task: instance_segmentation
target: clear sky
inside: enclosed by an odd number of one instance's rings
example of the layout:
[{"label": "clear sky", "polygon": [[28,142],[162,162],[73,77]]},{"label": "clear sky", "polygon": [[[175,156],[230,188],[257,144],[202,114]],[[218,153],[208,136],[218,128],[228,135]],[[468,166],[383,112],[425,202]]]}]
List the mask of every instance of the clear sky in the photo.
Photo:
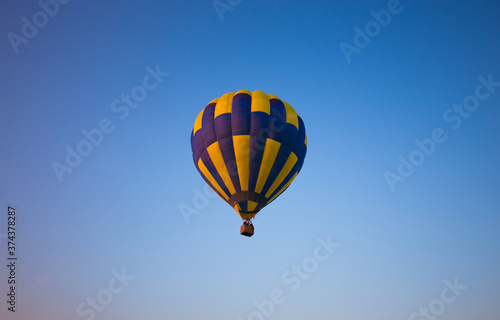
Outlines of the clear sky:
[{"label": "clear sky", "polygon": [[[334,1],[254,0],[138,1],[40,1],[2,1],[0,13],[0,260],[0,318],[29,320],[108,319],[350,319],[455,319],[500,319],[500,170],[500,2],[491,0],[461,1]],[[305,122],[309,149],[301,172],[286,192],[257,215],[253,238],[239,236],[240,216],[221,199],[203,195],[205,184],[192,162],[189,136],[196,116],[212,99],[242,89],[261,90],[289,102]],[[9,205],[16,209],[16,313],[8,311],[7,219]]]}]

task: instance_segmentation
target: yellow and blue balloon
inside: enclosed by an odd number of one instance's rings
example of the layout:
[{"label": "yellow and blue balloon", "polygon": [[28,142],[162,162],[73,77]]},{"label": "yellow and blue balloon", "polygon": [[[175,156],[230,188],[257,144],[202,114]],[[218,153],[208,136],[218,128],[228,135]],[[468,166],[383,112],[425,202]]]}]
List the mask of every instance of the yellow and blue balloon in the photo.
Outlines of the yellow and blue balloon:
[{"label": "yellow and blue balloon", "polygon": [[231,92],[211,101],[197,116],[191,136],[191,144],[194,163],[206,183],[246,221],[253,219],[258,212],[286,190],[302,168],[307,149],[307,138],[303,121],[290,104],[273,95],[268,95],[261,91],[240,90],[235,93]]}]

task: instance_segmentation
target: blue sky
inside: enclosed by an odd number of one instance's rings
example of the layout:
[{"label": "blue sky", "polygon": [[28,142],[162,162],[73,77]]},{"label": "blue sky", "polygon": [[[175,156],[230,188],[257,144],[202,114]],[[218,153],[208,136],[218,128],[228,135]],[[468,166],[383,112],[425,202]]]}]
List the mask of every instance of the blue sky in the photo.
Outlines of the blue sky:
[{"label": "blue sky", "polygon": [[[485,0],[451,3],[428,1],[246,1],[219,1],[195,1],[85,1],[57,2],[15,1],[2,4],[0,24],[1,90],[0,127],[0,217],[0,292],[4,298],[7,292],[7,206],[16,207],[16,313],[9,312],[7,302],[0,303],[1,319],[251,319],[457,319],[499,319],[500,203],[500,85],[500,3]],[[240,89],[261,90],[289,102],[304,120],[308,137],[308,151],[302,171],[288,190],[255,217],[256,234],[251,238],[239,236],[240,217],[225,202],[209,193],[203,199],[204,183],[192,162],[189,136],[197,114],[213,99]],[[73,168],[67,164],[68,148],[85,153]],[[355,46],[361,36],[370,41],[346,57],[340,46]],[[389,13],[385,27],[373,22],[383,9]],[[53,169],[55,161],[73,171],[57,175]],[[427,142],[427,154],[419,148],[414,140]],[[94,145],[81,131],[94,132]],[[435,130],[441,133],[437,141],[429,142]],[[25,22],[38,24],[36,35]],[[400,169],[402,159],[414,167]],[[181,212],[197,212],[185,220]],[[95,309],[87,301],[97,298]]]}]

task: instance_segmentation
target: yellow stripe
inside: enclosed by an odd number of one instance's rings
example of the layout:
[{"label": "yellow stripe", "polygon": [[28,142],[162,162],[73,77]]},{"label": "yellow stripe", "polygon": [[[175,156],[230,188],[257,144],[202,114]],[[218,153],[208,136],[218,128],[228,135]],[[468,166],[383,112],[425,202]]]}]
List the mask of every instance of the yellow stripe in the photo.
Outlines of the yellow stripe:
[{"label": "yellow stripe", "polygon": [[250,91],[246,90],[240,90],[236,92],[235,95],[240,93],[244,93],[250,95],[251,97],[252,93]]},{"label": "yellow stripe", "polygon": [[283,101],[284,104],[286,109],[286,122],[293,124],[298,130],[299,126],[298,116],[297,114],[291,105],[286,102]]},{"label": "yellow stripe", "polygon": [[283,181],[290,172],[297,161],[297,156],[292,152],[291,152],[284,166],[274,182],[266,194],[266,198],[268,198]]},{"label": "yellow stripe", "polygon": [[218,116],[222,114],[229,113],[232,111],[232,99],[234,95],[234,93],[230,92],[225,94],[218,100],[218,101],[215,107],[214,115],[214,119],[218,117]]},{"label": "yellow stripe", "polygon": [[282,144],[274,140],[267,138],[266,142],[260,169],[256,185],[255,192],[260,193],[267,179],[276,158],[279,149]]},{"label": "yellow stripe", "polygon": [[237,136],[233,136],[233,142],[236,162],[238,170],[239,179],[242,192],[243,191],[248,191],[249,177],[249,167],[250,139],[250,135],[239,135]]},{"label": "yellow stripe", "polygon": [[305,144],[307,148],[307,135],[305,135]]},{"label": "yellow stripe", "polygon": [[255,112],[257,111],[264,112],[268,114],[270,114],[270,104],[268,96],[263,92],[261,91],[253,91],[252,94],[251,108],[251,112]]},{"label": "yellow stripe", "polygon": [[198,115],[195,121],[193,132],[193,137],[195,133],[202,128],[202,119],[204,112],[205,109],[203,109]]},{"label": "yellow stripe", "polygon": [[258,204],[257,202],[252,201],[248,200],[247,203],[247,208],[248,212],[254,211]]},{"label": "yellow stripe", "polygon": [[287,182],[279,192],[275,194],[272,198],[268,200],[268,204],[269,203],[272,201],[284,191],[292,182],[296,177],[298,173],[297,171],[294,176],[290,179],[291,180]]},{"label": "yellow stripe", "polygon": [[274,95],[270,94],[267,95],[268,99],[275,99],[282,100],[280,98]]},{"label": "yellow stripe", "polygon": [[224,192],[220,186],[213,177],[201,159],[201,157],[198,162],[198,166],[202,173],[210,182],[217,190],[223,197],[223,199],[227,201],[229,198],[229,196]]},{"label": "yellow stripe", "polygon": [[218,142],[216,141],[207,148],[210,157],[217,171],[221,177],[227,188],[232,195],[236,193],[236,192],[230,177],[225,163],[222,155],[220,149]]}]

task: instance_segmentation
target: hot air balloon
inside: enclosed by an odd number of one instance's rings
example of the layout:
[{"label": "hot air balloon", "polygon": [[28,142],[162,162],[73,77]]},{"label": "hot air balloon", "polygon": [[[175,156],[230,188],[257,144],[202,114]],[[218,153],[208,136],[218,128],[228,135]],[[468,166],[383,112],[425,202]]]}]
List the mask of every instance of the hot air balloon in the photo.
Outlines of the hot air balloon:
[{"label": "hot air balloon", "polygon": [[250,236],[254,235],[254,228],[251,221],[257,213],[287,189],[302,168],[307,149],[307,139],[303,121],[289,104],[272,95],[268,95],[261,91],[240,90],[235,93],[231,92],[211,101],[197,116],[191,136],[191,142],[194,164],[206,183],[226,202],[233,207],[244,221],[240,229],[241,235]]}]

